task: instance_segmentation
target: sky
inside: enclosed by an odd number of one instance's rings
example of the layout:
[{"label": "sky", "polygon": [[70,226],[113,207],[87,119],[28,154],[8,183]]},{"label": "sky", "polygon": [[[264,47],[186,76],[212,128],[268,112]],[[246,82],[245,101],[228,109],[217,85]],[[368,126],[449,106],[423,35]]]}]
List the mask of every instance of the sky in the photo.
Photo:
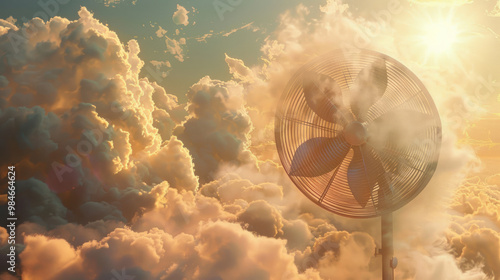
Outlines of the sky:
[{"label": "sky", "polygon": [[[77,13],[81,6],[85,6],[120,36],[121,40],[125,41],[136,39],[142,47],[141,58],[153,69],[152,61],[169,61],[173,67],[162,67],[162,72],[170,71],[169,75],[162,79],[162,85],[171,92],[183,97],[190,86],[204,76],[209,75],[221,79],[226,79],[230,78],[223,59],[225,53],[244,59],[250,65],[258,64],[260,49],[264,39],[275,29],[278,23],[277,18],[288,8],[297,5],[301,1],[255,1],[251,3],[247,1],[233,1],[231,6],[228,2],[194,1],[184,1],[181,5],[187,9],[190,21],[187,25],[175,23],[172,19],[178,3],[167,1],[110,1],[106,0],[100,1],[63,1],[57,10],[53,6],[33,5],[31,0],[17,2],[9,1],[2,4],[2,17],[6,18],[12,16],[22,22],[22,19],[28,20],[38,13],[42,16],[58,15],[73,20],[77,18]],[[176,40],[184,37],[188,43],[183,48],[183,59],[182,63],[170,53],[165,53],[166,49],[165,37],[155,35],[159,28],[167,30],[166,37]],[[223,35],[248,25],[252,24],[231,36]],[[320,1],[310,1],[307,5],[319,7]],[[209,40],[199,41],[207,34],[213,34]],[[144,68],[144,76],[148,73]],[[178,29],[180,34],[175,34]]]},{"label": "sky", "polygon": [[[413,200],[394,213],[394,249],[400,265],[395,269],[396,279],[500,279],[500,63],[500,2],[492,0],[434,0],[342,1],[338,0],[286,1],[215,0],[211,1],[102,0],[56,0],[36,1],[1,1],[0,6],[0,135],[0,219],[7,221],[9,166],[16,166],[16,257],[14,274],[2,266],[1,279],[253,279],[258,280],[381,279],[381,257],[375,254],[380,245],[380,218],[354,219],[328,212],[303,196],[286,173],[277,152],[274,129],[276,109],[288,82],[303,65],[334,50],[366,49],[383,53],[401,62],[422,81],[435,103],[443,127],[438,167],[427,187]],[[0,232],[1,263],[6,264],[10,250],[9,231],[3,223]]]}]

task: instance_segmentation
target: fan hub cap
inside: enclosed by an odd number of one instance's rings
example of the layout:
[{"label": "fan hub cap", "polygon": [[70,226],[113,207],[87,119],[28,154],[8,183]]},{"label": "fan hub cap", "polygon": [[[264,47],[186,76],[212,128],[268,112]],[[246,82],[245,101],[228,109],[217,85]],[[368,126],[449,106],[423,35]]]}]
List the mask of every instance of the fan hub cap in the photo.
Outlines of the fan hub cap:
[{"label": "fan hub cap", "polygon": [[344,136],[346,140],[350,145],[355,146],[359,146],[365,143],[366,143],[367,135],[366,129],[362,123],[357,121],[354,121],[347,125],[344,130]]}]

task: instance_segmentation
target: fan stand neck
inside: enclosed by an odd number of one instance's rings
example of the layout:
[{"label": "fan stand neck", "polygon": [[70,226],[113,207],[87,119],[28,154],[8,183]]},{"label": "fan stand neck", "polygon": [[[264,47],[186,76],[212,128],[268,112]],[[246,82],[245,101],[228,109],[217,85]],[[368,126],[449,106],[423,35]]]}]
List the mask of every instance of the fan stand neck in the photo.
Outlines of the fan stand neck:
[{"label": "fan stand neck", "polygon": [[393,217],[392,212],[387,214],[382,215],[381,220],[382,242],[381,254],[382,256],[382,268],[383,280],[394,280],[394,270],[397,265],[397,259],[393,257],[394,253],[393,246]]}]

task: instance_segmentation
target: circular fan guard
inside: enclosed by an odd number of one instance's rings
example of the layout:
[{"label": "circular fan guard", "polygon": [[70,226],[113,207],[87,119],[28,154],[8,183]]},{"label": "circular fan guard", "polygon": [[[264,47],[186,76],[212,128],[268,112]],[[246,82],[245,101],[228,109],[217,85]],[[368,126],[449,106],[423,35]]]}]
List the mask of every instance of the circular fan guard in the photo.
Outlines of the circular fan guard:
[{"label": "circular fan guard", "polygon": [[297,187],[312,201],[331,212],[344,216],[362,218],[378,216],[398,209],[418,195],[431,179],[437,164],[441,142],[441,122],[436,108],[430,95],[422,83],[409,69],[389,56],[374,51],[348,52],[336,51],[316,59],[302,67],[290,80],[279,102],[275,122],[275,134],[277,149],[284,168]]}]

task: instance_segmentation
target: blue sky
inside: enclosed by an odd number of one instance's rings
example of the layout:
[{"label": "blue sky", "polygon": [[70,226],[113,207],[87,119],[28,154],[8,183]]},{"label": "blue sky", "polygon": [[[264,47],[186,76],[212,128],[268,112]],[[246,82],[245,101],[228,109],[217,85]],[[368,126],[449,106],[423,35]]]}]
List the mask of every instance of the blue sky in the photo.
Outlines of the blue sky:
[{"label": "blue sky", "polygon": [[[297,0],[277,0],[273,1],[257,0],[213,0],[205,1],[195,0],[173,1],[151,0],[94,0],[90,1],[76,0],[43,0],[37,1],[21,0],[19,1],[1,1],[0,6],[0,18],[7,18],[11,16],[16,19],[18,25],[34,17],[59,16],[74,20],[78,17],[77,13],[81,6],[87,7],[102,22],[106,24],[117,33],[121,41],[125,43],[131,39],[137,39],[141,48],[140,56],[146,64],[143,70],[144,76],[152,77],[169,92],[179,97],[182,102],[188,88],[204,76],[208,75],[215,79],[228,80],[230,76],[224,58],[225,54],[243,60],[247,66],[257,65],[260,61],[260,49],[266,37],[271,36],[279,23],[280,15],[301,3],[311,9],[310,19],[316,18],[319,12],[319,6],[325,4],[326,0],[301,1]],[[495,5],[492,1],[477,1],[461,7],[460,11],[469,13],[480,13],[481,24],[496,33],[500,32],[499,17],[484,17],[484,13]],[[360,16],[373,17],[374,13],[387,8],[391,1],[356,1],[348,1],[350,12]],[[158,38],[155,33],[161,26],[166,32],[166,36],[177,41],[181,38],[186,38],[186,44],[182,45],[184,61],[179,61],[171,54],[167,52],[165,37]],[[174,24],[172,18],[178,4],[189,10],[189,22],[187,26]],[[171,67],[161,66],[158,71],[151,61],[169,62]],[[210,33],[214,35],[201,42],[196,39]],[[397,2],[407,7],[417,5],[406,1]],[[238,30],[229,36],[222,35],[234,30]],[[61,3],[55,10],[52,3]],[[168,73],[165,78],[161,77],[161,73]],[[238,29],[249,24],[248,28]]]},{"label": "blue sky", "polygon": [[[162,67],[161,72],[169,71],[166,78],[156,79],[168,92],[176,95],[182,100],[188,88],[204,76],[208,75],[217,79],[226,79],[230,77],[224,58],[224,54],[244,60],[247,65],[251,66],[260,62],[260,48],[264,40],[276,27],[279,22],[279,15],[288,9],[293,8],[301,2],[297,0],[258,1],[229,1],[225,0],[205,1],[182,1],[138,0],[134,2],[126,0],[116,3],[106,3],[110,0],[97,0],[89,1],[73,0],[61,1],[58,8],[54,9],[52,5],[47,5],[49,11],[42,5],[30,0],[20,1],[3,1],[0,5],[0,18],[7,18],[11,16],[16,19],[18,25],[34,16],[55,15],[74,20],[78,18],[77,13],[81,6],[87,7],[102,22],[106,24],[117,33],[122,43],[134,38],[139,42],[141,49],[140,57],[146,62],[143,72],[148,76],[147,72],[156,69],[149,61],[170,61],[172,68]],[[165,38],[158,38],[155,33],[160,26],[167,31],[166,36],[173,39],[186,38],[186,45],[183,46],[185,58],[183,62],[176,60],[173,55],[166,53]],[[189,11],[189,22],[187,26],[175,24],[171,18],[179,3]],[[325,1],[314,0],[307,2],[307,6],[314,7],[311,12],[317,14],[319,4]],[[227,37],[222,35],[245,25],[252,23],[251,28],[238,30]],[[195,39],[209,33],[217,34],[203,42],[199,42]],[[40,1],[39,3],[52,3],[57,1]],[[162,74],[153,72],[156,77]],[[176,36],[176,28],[180,33]],[[216,6],[220,9],[218,13]]]}]

